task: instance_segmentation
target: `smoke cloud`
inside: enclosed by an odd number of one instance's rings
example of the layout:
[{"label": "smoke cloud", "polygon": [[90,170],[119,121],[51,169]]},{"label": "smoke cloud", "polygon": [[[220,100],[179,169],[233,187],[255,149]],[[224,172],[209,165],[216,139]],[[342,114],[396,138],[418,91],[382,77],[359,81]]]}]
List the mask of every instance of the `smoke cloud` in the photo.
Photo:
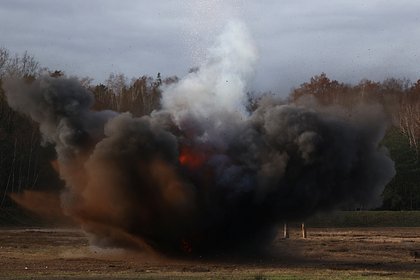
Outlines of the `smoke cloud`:
[{"label": "smoke cloud", "polygon": [[45,141],[55,145],[58,158],[59,172],[67,187],[61,198],[62,210],[79,223],[91,236],[94,243],[103,246],[131,246],[158,251],[167,254],[201,254],[232,250],[260,248],[274,237],[276,226],[284,221],[301,220],[320,211],[326,211],[346,205],[376,205],[385,185],[395,174],[393,163],[380,143],[386,129],[386,119],[380,107],[357,108],[350,115],[337,108],[326,108],[301,104],[285,104],[275,98],[264,98],[253,113],[245,111],[246,81],[251,78],[258,54],[246,29],[241,23],[231,23],[210,50],[206,63],[177,83],[166,88],[163,93],[162,109],[140,118],[109,111],[96,112],[91,109],[94,101],[92,95],[79,84],[76,79],[42,77],[29,84],[14,80],[7,80],[4,86],[9,104],[13,108],[29,116],[38,123]]}]

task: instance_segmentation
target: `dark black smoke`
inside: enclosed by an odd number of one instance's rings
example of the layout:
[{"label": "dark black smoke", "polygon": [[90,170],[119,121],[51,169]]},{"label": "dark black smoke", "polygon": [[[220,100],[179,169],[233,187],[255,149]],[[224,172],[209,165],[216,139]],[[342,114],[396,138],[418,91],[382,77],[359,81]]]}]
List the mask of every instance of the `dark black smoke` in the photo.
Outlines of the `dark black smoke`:
[{"label": "dark black smoke", "polygon": [[[4,85],[9,105],[38,122],[45,141],[55,144],[58,157],[60,174],[68,186],[61,199],[64,212],[82,225],[96,243],[104,246],[127,245],[149,248],[168,254],[192,253],[199,254],[247,248],[260,248],[271,240],[278,224],[284,221],[301,220],[320,211],[328,211],[344,205],[376,205],[385,185],[395,174],[393,164],[385,149],[379,144],[384,135],[386,127],[385,117],[378,107],[359,108],[350,115],[342,113],[338,108],[326,108],[282,104],[274,99],[264,100],[255,112],[243,119],[236,119],[228,112],[218,112],[218,119],[224,121],[216,126],[206,123],[192,115],[184,114],[182,121],[176,120],[170,110],[155,112],[150,116],[134,118],[129,113],[121,114],[108,111],[92,112],[93,96],[74,79],[42,77],[29,84],[9,79]],[[218,138],[211,137],[211,130],[217,131]]]}]

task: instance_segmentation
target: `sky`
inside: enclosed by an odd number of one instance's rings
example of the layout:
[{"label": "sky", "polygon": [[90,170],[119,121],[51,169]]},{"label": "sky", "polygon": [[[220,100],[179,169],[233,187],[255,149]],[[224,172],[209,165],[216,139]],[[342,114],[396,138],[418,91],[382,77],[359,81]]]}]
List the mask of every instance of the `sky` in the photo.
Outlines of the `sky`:
[{"label": "sky", "polygon": [[248,29],[258,50],[259,57],[253,78],[249,82],[248,89],[258,91],[272,91],[286,96],[291,89],[308,80],[313,76],[324,72],[331,78],[348,83],[356,83],[362,79],[382,80],[388,77],[405,78],[415,81],[420,78],[420,1],[414,0],[387,1],[383,0],[321,0],[317,1],[303,0],[288,1],[270,0],[261,1],[241,0],[160,0],[61,0],[0,0],[0,47],[4,47],[13,53],[30,52],[43,66],[53,70],[63,70],[67,75],[88,76],[94,78],[94,83],[101,83],[112,73],[124,73],[128,78],[146,75],[156,76],[159,71],[164,76],[184,76],[190,68],[197,66],[206,58],[206,51],[227,23],[232,19],[242,21]]}]

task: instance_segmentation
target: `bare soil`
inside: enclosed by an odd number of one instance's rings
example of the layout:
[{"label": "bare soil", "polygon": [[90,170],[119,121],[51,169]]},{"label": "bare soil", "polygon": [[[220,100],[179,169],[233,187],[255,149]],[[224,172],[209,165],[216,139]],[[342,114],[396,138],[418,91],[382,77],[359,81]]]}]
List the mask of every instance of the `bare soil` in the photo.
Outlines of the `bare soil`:
[{"label": "bare soil", "polygon": [[420,279],[420,228],[346,228],[334,229],[308,228],[308,238],[301,239],[299,229],[291,229],[290,239],[277,238],[269,249],[271,253],[264,256],[225,257],[211,260],[174,260],[155,255],[145,254],[118,249],[102,249],[90,246],[87,237],[81,230],[73,229],[0,229],[0,279],[262,279]]}]

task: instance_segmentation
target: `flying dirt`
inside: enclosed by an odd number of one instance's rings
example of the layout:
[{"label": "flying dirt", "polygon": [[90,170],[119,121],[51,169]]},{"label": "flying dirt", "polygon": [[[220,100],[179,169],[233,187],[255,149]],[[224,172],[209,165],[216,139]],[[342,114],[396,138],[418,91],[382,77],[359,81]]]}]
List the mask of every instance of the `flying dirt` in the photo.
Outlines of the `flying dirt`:
[{"label": "flying dirt", "polygon": [[43,76],[30,83],[9,79],[4,84],[8,102],[12,108],[29,116],[38,123],[45,142],[55,145],[60,176],[67,185],[61,196],[61,206],[65,214],[81,225],[90,236],[92,243],[101,246],[125,246],[157,251],[167,255],[197,255],[262,249],[275,235],[277,226],[285,221],[302,220],[315,213],[353,205],[377,206],[383,188],[395,174],[394,165],[385,148],[380,145],[387,127],[386,117],[379,106],[366,106],[353,109],[351,114],[339,108],[327,108],[305,102],[287,104],[275,97],[263,98],[254,112],[246,111],[247,81],[252,77],[258,53],[244,25],[237,22],[231,22],[209,52],[206,62],[178,82],[163,89],[161,108],[150,115],[136,118],[129,114],[110,111],[95,111],[91,109],[95,101],[91,93],[74,78]]}]

